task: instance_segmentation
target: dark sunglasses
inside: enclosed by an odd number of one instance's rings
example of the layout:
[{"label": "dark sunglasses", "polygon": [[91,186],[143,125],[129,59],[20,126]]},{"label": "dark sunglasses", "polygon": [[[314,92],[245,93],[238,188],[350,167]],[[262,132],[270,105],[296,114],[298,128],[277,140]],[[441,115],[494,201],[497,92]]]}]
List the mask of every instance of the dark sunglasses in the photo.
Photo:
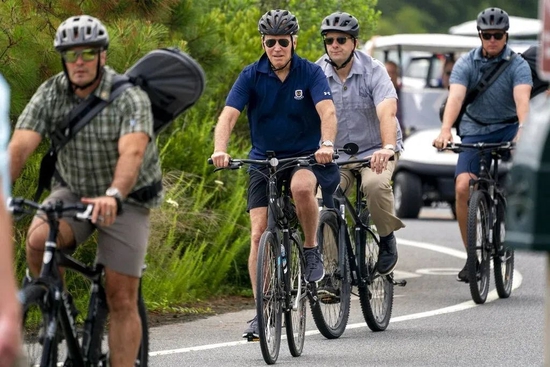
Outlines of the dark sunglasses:
[{"label": "dark sunglasses", "polygon": [[498,33],[481,33],[481,37],[485,40],[490,40],[493,36],[495,39],[496,40],[502,40],[505,34],[506,33],[500,32]]},{"label": "dark sunglasses", "polygon": [[290,40],[286,39],[267,39],[269,40],[265,40],[264,43],[266,47],[271,48],[275,46],[277,42],[278,42],[280,46],[285,48],[289,46],[290,42]]},{"label": "dark sunglasses", "polygon": [[72,50],[68,50],[61,53],[62,56],[65,61],[69,63],[73,63],[77,61],[79,56],[81,56],[83,61],[88,62],[95,60],[95,59],[99,52],[98,49],[86,49],[77,51]]},{"label": "dark sunglasses", "polygon": [[338,37],[336,38],[331,37],[327,38],[324,38],[324,41],[325,45],[332,45],[334,41],[335,40],[336,40],[338,44],[343,45],[347,42],[348,39],[352,39],[352,37]]}]

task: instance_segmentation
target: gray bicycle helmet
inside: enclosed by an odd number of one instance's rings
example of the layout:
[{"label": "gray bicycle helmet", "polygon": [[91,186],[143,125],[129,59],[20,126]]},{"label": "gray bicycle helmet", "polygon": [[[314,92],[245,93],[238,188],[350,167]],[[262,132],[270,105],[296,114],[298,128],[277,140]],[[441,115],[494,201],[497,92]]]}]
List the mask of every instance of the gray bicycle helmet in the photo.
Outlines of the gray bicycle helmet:
[{"label": "gray bicycle helmet", "polygon": [[260,19],[258,23],[258,30],[263,35],[294,35],[298,33],[299,29],[299,25],[297,19],[290,11],[277,9],[275,10],[271,10],[265,13]]},{"label": "gray bicycle helmet", "polygon": [[107,50],[109,43],[109,37],[105,26],[96,18],[86,15],[72,16],[66,20],[58,27],[54,42],[54,47],[57,51],[61,52],[70,48],[82,46],[100,47]]},{"label": "gray bicycle helmet", "polygon": [[502,30],[507,31],[509,28],[509,17],[507,13],[503,10],[499,8],[488,8],[479,13],[477,20],[477,27],[478,31],[491,30]]},{"label": "gray bicycle helmet", "polygon": [[322,22],[321,29],[321,34],[324,35],[330,31],[337,31],[349,34],[355,38],[357,38],[359,34],[359,26],[358,22],[356,18],[350,14],[345,12],[335,12],[324,18]]}]

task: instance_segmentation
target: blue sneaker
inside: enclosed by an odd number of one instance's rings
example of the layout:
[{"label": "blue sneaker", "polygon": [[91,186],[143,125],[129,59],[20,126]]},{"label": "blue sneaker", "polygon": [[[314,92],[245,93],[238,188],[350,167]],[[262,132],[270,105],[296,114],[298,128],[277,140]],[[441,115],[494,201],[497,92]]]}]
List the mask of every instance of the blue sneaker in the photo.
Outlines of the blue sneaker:
[{"label": "blue sneaker", "polygon": [[243,333],[242,337],[248,340],[248,341],[252,341],[259,340],[259,336],[258,319],[256,314],[253,319],[249,321],[248,320],[248,325],[244,332]]},{"label": "blue sneaker", "polygon": [[318,246],[312,248],[305,248],[304,253],[306,264],[305,277],[308,282],[316,282],[322,279],[325,274],[325,270],[323,264],[323,259],[321,254],[319,251]]}]

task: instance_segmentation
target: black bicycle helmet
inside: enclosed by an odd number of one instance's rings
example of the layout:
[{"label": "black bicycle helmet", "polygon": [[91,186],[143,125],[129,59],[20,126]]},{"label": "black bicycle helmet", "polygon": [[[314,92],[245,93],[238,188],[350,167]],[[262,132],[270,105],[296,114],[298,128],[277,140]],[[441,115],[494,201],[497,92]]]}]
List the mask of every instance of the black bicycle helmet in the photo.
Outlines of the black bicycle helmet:
[{"label": "black bicycle helmet", "polygon": [[71,17],[64,21],[57,29],[54,42],[54,46],[57,51],[61,52],[73,47],[84,46],[99,47],[107,50],[109,43],[109,37],[105,26],[96,18],[86,15],[80,15]]},{"label": "black bicycle helmet", "polygon": [[502,30],[507,31],[509,28],[509,17],[507,13],[503,10],[499,8],[488,8],[479,13],[477,20],[477,27],[478,31],[491,30]]},{"label": "black bicycle helmet", "polygon": [[336,31],[346,33],[356,38],[358,37],[359,33],[359,26],[358,22],[356,18],[350,14],[345,12],[335,12],[324,18],[322,22],[321,29],[321,34],[324,35],[330,31]]},{"label": "black bicycle helmet", "polygon": [[263,35],[296,35],[299,30],[299,25],[297,19],[290,11],[277,9],[275,10],[271,10],[265,13],[260,19],[258,23],[258,30]]}]

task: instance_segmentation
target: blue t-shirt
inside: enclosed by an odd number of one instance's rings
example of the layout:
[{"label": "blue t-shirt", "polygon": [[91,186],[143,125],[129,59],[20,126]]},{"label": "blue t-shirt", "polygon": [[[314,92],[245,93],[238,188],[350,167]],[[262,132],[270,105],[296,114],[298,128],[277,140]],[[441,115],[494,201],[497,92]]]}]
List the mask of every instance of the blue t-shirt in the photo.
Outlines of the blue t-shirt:
[{"label": "blue t-shirt", "polygon": [[258,61],[246,67],[240,74],[227,97],[226,106],[230,106],[242,112],[248,105],[247,115],[249,122],[252,146],[250,153],[250,159],[259,159],[266,158],[266,151],[273,150],[278,158],[297,156],[316,151],[319,147],[321,136],[321,121],[315,106],[321,100],[332,99],[331,91],[324,74],[319,66],[294,54],[292,58],[289,74],[283,83],[272,70],[266,53]]},{"label": "blue t-shirt", "polygon": [[10,122],[9,117],[10,95],[10,91],[8,85],[2,76],[0,76],[0,178],[2,191],[5,201],[11,194],[11,181],[9,171],[9,158],[7,150],[7,147],[10,135]]},{"label": "blue t-shirt", "polygon": [[[468,106],[460,124],[460,136],[484,135],[498,130],[506,126],[501,122],[516,116],[516,107],[513,95],[513,88],[518,85],[525,84],[532,85],[531,71],[527,62],[518,55],[510,62],[512,62],[491,85]],[[477,48],[462,56],[454,66],[450,78],[450,84],[460,84],[466,86],[469,91],[475,87],[485,71],[503,58],[511,55],[512,51],[507,45],[505,49],[498,57],[488,59],[483,57],[481,47]],[[474,121],[471,117],[484,123],[489,125],[482,125]]]}]

